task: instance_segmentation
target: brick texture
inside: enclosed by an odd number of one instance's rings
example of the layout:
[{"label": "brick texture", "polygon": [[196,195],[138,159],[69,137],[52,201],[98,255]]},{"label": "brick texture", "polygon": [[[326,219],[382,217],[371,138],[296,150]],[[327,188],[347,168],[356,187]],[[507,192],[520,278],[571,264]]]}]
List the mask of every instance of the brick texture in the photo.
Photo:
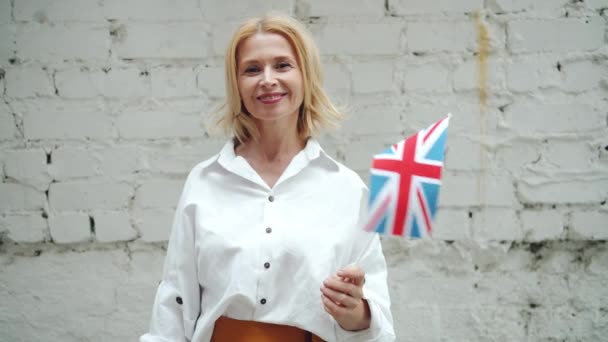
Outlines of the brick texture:
[{"label": "brick texture", "polygon": [[0,263],[0,341],[91,341],[96,340],[133,341],[147,329],[151,304],[160,277],[175,208],[187,174],[194,165],[216,154],[227,140],[214,128],[217,108],[225,94],[223,58],[229,38],[242,19],[275,10],[293,15],[310,29],[322,56],[325,89],[347,116],[340,128],[319,137],[325,150],[368,182],[371,156],[451,112],[446,158],[432,240],[418,241],[386,237],[381,240],[386,257],[397,341],[601,341],[608,337],[608,204],[608,89],[606,0],[525,0],[243,0],[0,0]]}]

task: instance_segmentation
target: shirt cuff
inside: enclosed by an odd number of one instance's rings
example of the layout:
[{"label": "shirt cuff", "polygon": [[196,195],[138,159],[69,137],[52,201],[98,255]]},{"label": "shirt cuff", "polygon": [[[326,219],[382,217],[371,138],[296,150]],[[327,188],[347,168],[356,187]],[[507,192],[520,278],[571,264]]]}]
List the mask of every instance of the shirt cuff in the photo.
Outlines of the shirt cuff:
[{"label": "shirt cuff", "polygon": [[370,299],[366,299],[370,308],[371,318],[370,327],[366,329],[358,331],[350,331],[344,330],[336,321],[336,333],[337,341],[342,342],[352,341],[385,342],[391,342],[395,341],[395,337],[393,333],[384,329],[383,322],[383,314],[380,307]]}]

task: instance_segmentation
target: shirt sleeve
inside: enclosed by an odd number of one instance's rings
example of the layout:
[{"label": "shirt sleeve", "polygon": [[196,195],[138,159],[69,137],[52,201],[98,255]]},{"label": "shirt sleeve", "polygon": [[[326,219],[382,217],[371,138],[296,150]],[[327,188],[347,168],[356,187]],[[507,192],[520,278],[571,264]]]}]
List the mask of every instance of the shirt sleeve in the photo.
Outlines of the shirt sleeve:
[{"label": "shirt sleeve", "polygon": [[184,189],[177,207],[172,227],[162,274],[162,279],[157,290],[153,306],[149,331],[140,337],[140,342],[191,341],[195,326],[200,310],[201,289],[198,280],[198,269],[196,264],[195,239],[195,205],[184,206],[185,199],[188,191],[188,181]]},{"label": "shirt sleeve", "polygon": [[363,287],[364,298],[366,299],[369,305],[371,316],[370,328],[359,331],[347,331],[343,329],[337,324],[336,333],[338,341],[361,341],[388,342],[395,341],[395,335],[393,325],[393,319],[390,307],[390,300],[387,282],[387,268],[380,241],[378,234],[363,231],[362,227],[362,223],[367,214],[367,191],[363,191],[360,208],[359,223],[354,233],[354,240],[352,253],[350,262],[356,264],[365,271],[365,283]]}]

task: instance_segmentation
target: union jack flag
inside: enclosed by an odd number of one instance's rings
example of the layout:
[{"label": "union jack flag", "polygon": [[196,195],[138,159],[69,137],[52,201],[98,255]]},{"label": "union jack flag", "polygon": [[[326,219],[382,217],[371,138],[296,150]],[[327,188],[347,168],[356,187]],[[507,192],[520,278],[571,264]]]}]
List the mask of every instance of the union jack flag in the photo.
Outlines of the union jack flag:
[{"label": "union jack flag", "polygon": [[430,237],[432,230],[432,222],[436,214],[439,189],[441,182],[441,174],[444,158],[445,144],[450,113],[447,117],[433,124],[429,127],[388,148],[381,153],[374,156],[371,171],[370,191],[368,219],[364,228],[368,231],[375,231],[381,234],[403,236],[414,238]]}]

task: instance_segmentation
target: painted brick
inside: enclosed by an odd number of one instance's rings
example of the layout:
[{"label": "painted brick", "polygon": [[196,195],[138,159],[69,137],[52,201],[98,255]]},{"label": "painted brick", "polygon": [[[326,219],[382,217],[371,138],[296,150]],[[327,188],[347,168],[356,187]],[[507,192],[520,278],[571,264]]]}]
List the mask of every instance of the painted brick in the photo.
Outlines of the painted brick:
[{"label": "painted brick", "polygon": [[35,213],[2,216],[0,216],[0,231],[6,231],[8,239],[18,243],[32,243],[41,242],[45,240],[48,231],[47,222],[38,211]]},{"label": "painted brick", "polygon": [[166,0],[105,0],[103,4],[103,12],[106,18],[111,19],[135,21],[141,20],[146,21],[177,21],[198,20],[202,19],[201,9],[197,0],[182,0],[178,1]]},{"label": "painted brick", "polygon": [[149,151],[149,166],[151,172],[167,174],[176,174],[181,175],[185,178],[190,170],[197,164],[209,158],[218,153],[226,141],[222,140],[209,140],[197,144],[182,146],[175,144],[168,146],[161,146]]},{"label": "painted brick", "polygon": [[580,61],[571,63],[564,64],[563,69],[564,79],[563,77],[562,89],[571,92],[580,92],[599,88],[602,81],[608,79],[608,72],[606,66],[601,64],[600,62],[586,61]]},{"label": "painted brick", "polygon": [[91,240],[91,230],[89,217],[87,214],[79,213],[63,213],[51,216],[48,221],[52,240],[56,243],[72,243],[87,242]]},{"label": "painted brick", "polygon": [[427,21],[423,22],[412,22],[407,25],[406,39],[407,43],[407,50],[413,52],[455,52],[474,51],[476,48],[476,37],[475,26],[470,22],[432,22]]},{"label": "painted brick", "polygon": [[[363,23],[355,26],[343,24],[329,24],[325,26],[315,34],[321,55],[341,55],[345,54],[354,55],[397,55],[401,52],[400,44],[400,40],[402,33],[402,24],[395,22],[388,23]],[[357,44],[352,44],[351,37],[357,37]]]},{"label": "painted brick", "polygon": [[6,95],[10,97],[20,98],[42,96],[55,96],[55,90],[47,71],[39,67],[33,67],[28,67],[10,68],[6,69],[5,81],[6,83]]},{"label": "painted brick", "polygon": [[407,91],[438,92],[448,92],[451,88],[448,80],[449,78],[449,70],[445,65],[439,64],[433,64],[428,63],[421,65],[410,65],[406,66],[406,70],[404,72],[404,89]]},{"label": "painted brick", "polygon": [[0,140],[10,140],[15,139],[18,135],[18,133],[13,116],[9,111],[8,113],[8,108],[4,105],[0,104]]},{"label": "painted brick", "polygon": [[602,211],[576,211],[571,214],[570,238],[586,240],[608,240],[608,212]]},{"label": "painted brick", "polygon": [[217,98],[221,98],[225,97],[226,91],[225,85],[225,81],[224,66],[220,67],[207,67],[201,68],[196,76],[196,81],[198,88],[206,94],[211,97]]},{"label": "painted brick", "polygon": [[180,196],[184,183],[182,180],[164,180],[159,179],[155,180],[150,180],[143,183],[136,189],[135,196],[135,206],[139,208],[175,208]]},{"label": "painted brick", "polygon": [[[399,107],[387,105],[360,105],[352,110],[347,116],[342,125],[341,132],[346,134],[365,135],[390,134],[400,134],[403,130],[400,118],[401,109]],[[381,151],[380,146],[377,146],[378,150],[376,153]]]},{"label": "painted brick", "polygon": [[608,251],[604,251],[593,255],[587,268],[590,273],[596,275],[604,275],[608,273]]},{"label": "painted brick", "polygon": [[60,1],[46,0],[18,0],[14,2],[14,16],[16,21],[30,21],[43,23],[48,22],[75,21],[103,21],[102,8],[102,2],[95,0],[64,0]]},{"label": "painted brick", "polygon": [[203,135],[203,130],[201,126],[202,122],[200,115],[184,115],[171,112],[151,112],[130,113],[120,116],[117,120],[117,126],[120,136],[125,139],[156,139],[180,137],[199,137]]},{"label": "painted brick", "polygon": [[239,27],[240,21],[226,21],[215,24],[211,29],[212,56],[220,56],[223,58],[225,55],[228,45],[233,33]]},{"label": "painted brick", "polygon": [[19,26],[16,35],[16,40],[17,54],[20,58],[30,60],[48,61],[81,59],[88,60],[96,60],[107,59],[110,45],[110,37],[108,33],[108,28],[104,26],[92,26],[74,23],[72,24],[58,24],[50,26],[44,25]]},{"label": "painted brick", "polygon": [[462,136],[449,136],[449,141],[447,150],[445,154],[444,166],[446,170],[480,170],[489,165],[483,161],[488,159],[488,153],[478,141]]},{"label": "painted brick", "polygon": [[52,151],[52,162],[49,166],[49,172],[53,178],[60,181],[75,178],[91,177],[92,176],[98,175],[98,162],[95,157],[91,154],[91,151],[83,148],[76,148],[65,146]]},{"label": "painted brick", "polygon": [[56,72],[56,85],[60,96],[67,98],[86,98],[99,96],[103,96],[113,98],[132,98],[141,97],[150,94],[150,79],[148,72],[135,68],[108,68],[104,70],[89,70],[86,68],[73,68]]},{"label": "painted brick", "polygon": [[55,210],[82,210],[105,209],[119,209],[126,208],[132,195],[132,187],[128,184],[103,181],[76,181],[72,182],[52,183],[49,190],[49,200],[51,208]]},{"label": "painted brick", "polygon": [[[578,133],[598,131],[605,123],[605,116],[599,108],[587,104],[574,102],[554,103],[547,101],[542,103],[525,101],[525,100],[508,106],[505,111],[505,124],[519,134],[526,136],[533,136],[537,137],[546,134],[569,133]],[[546,119],[551,117],[551,121]]]},{"label": "painted brick", "polygon": [[130,221],[130,217],[129,213],[122,211],[95,211],[93,215],[95,226],[95,233],[96,241],[101,242],[106,242],[129,241],[134,239],[137,237],[137,233],[133,228]]},{"label": "painted brick", "polygon": [[461,1],[439,0],[432,1],[418,0],[390,0],[390,12],[399,15],[426,14],[434,14],[446,12],[449,13],[466,13],[473,12],[479,9],[483,8],[483,0],[467,0]]},{"label": "painted brick", "polygon": [[14,150],[4,151],[5,173],[7,176],[25,184],[31,185],[41,191],[46,190],[51,180],[47,168],[47,157],[45,151],[38,149],[33,150]]},{"label": "painted brick", "polygon": [[435,222],[433,225],[433,238],[441,240],[470,240],[472,237],[470,222],[467,211],[461,209],[457,210],[444,208],[439,208],[436,215]]},{"label": "painted brick", "polygon": [[524,180],[518,181],[517,187],[520,197],[524,203],[559,204],[594,204],[599,203],[608,197],[608,180],[604,179],[594,180],[575,180],[567,179],[557,180],[547,179],[549,180],[536,182],[532,183],[532,180]]},{"label": "painted brick", "polygon": [[306,15],[314,17],[333,16],[361,16],[382,17],[385,11],[383,1],[379,0],[336,0],[332,1],[316,0],[305,0],[302,6],[307,8]]},{"label": "painted brick", "polygon": [[137,178],[139,173],[147,168],[147,160],[145,152],[140,148],[136,146],[119,146],[115,147],[110,147],[100,150],[94,152],[99,162],[99,169],[102,175],[110,177],[114,179],[120,179],[127,178],[131,175]]},{"label": "painted brick", "polygon": [[484,128],[488,133],[488,127],[496,127],[498,124],[499,112],[495,109],[488,108],[485,113],[480,113],[480,108],[476,94],[470,97],[461,94],[456,96],[438,96],[434,94],[430,94],[427,99],[412,100],[405,109],[404,113],[403,120],[407,127],[413,132],[427,127],[433,122],[445,117],[448,113],[452,113],[454,119],[450,121],[449,136],[460,134],[467,136],[474,134],[480,134]]},{"label": "painted brick", "polygon": [[121,24],[114,29],[115,35],[112,52],[121,58],[200,58],[205,57],[210,54],[208,50],[207,25],[200,23],[178,22],[174,23],[159,24],[137,23]]},{"label": "painted brick", "polygon": [[533,164],[538,163],[541,157],[541,142],[535,141],[531,144],[528,142],[521,142],[515,141],[498,148],[495,154],[495,158],[498,166],[511,174],[519,175],[533,167]]},{"label": "painted brick", "polygon": [[104,108],[99,108],[103,104],[95,103],[61,103],[53,102],[38,101],[28,104],[23,117],[24,137],[31,140],[42,139],[110,139],[116,136],[111,117],[104,112]]},{"label": "painted brick", "polygon": [[[537,341],[554,339],[571,340],[579,338],[587,340],[595,340],[594,328],[592,323],[595,312],[590,310],[579,311],[569,307],[556,307],[551,309],[541,308],[533,312],[530,319],[528,336]],[[578,317],[573,322],[572,317]]]},{"label": "painted brick", "polygon": [[[375,136],[365,139],[351,141],[344,149],[345,165],[356,171],[368,171],[371,164],[371,157],[397,141],[404,138],[400,138],[400,134],[392,134],[387,134],[384,136]],[[361,177],[365,180],[369,177]]]},{"label": "painted brick", "polygon": [[43,192],[38,191],[31,187],[19,184],[9,183],[0,183],[0,210],[5,211],[9,211],[14,210],[18,211],[27,210],[37,210],[45,207],[45,196]]},{"label": "painted brick", "polygon": [[529,52],[557,52],[580,51],[595,50],[602,46],[604,39],[604,20],[597,17],[585,19],[571,18],[544,20],[535,19],[525,20],[514,20],[508,23],[508,47],[510,51],[514,53]]},{"label": "painted brick", "polygon": [[377,62],[357,63],[353,63],[351,69],[353,89],[353,93],[376,93],[380,92],[385,94],[388,93],[394,93],[395,89],[394,88],[394,65],[389,61],[379,61]]},{"label": "painted brick", "polygon": [[12,20],[11,16],[12,12],[12,8],[11,1],[9,0],[0,0],[0,24],[10,23]]},{"label": "painted brick", "polygon": [[514,193],[513,181],[506,175],[501,176],[460,174],[449,172],[444,172],[442,183],[442,195],[440,198],[441,205],[446,206],[462,207],[471,206],[484,206],[515,207],[517,204]]},{"label": "painted brick", "polygon": [[[458,66],[454,72],[453,78],[454,90],[472,90],[480,88],[480,65],[478,60],[468,60]],[[506,83],[503,64],[502,60],[494,58],[489,58],[487,63],[486,70],[487,74],[486,85],[487,89],[494,92],[504,89]]]},{"label": "painted brick", "polygon": [[[323,64],[324,70],[324,89],[329,93],[333,95],[344,94],[349,94],[351,87],[351,82],[350,73],[343,64],[327,62]],[[335,97],[330,95],[332,99]]]},{"label": "painted brick", "polygon": [[523,239],[522,225],[515,211],[510,209],[494,208],[485,208],[480,212],[473,213],[472,224],[473,235],[475,239],[488,240],[495,240],[518,241]]},{"label": "painted brick", "polygon": [[221,0],[200,0],[200,7],[205,19],[210,21],[221,22],[227,20],[235,20],[239,21],[248,18],[256,16],[261,16],[270,11],[277,11],[288,14],[293,14],[295,9],[295,0],[253,0],[239,3],[239,6],[235,6],[232,3]]},{"label": "painted brick", "polygon": [[139,210],[134,213],[136,227],[137,227],[140,233],[140,240],[147,242],[152,242],[167,241],[169,238],[174,215],[174,211],[169,209],[151,209],[147,210]]},{"label": "painted brick", "polygon": [[564,224],[562,220],[562,214],[555,210],[525,210],[520,213],[520,218],[522,223],[522,227],[526,241],[538,242],[546,240],[557,240],[563,238],[564,228],[563,230]]},{"label": "painted brick", "polygon": [[197,89],[196,75],[193,68],[161,67],[155,68],[150,71],[150,79],[152,95],[158,97],[165,97],[169,98],[174,97],[180,97],[197,96],[201,93]]},{"label": "painted brick", "polygon": [[597,158],[597,151],[594,146],[587,142],[582,142],[578,140],[573,141],[565,140],[554,140],[552,139],[547,141],[541,154],[541,160],[539,164],[548,166],[548,167],[563,171],[568,170],[577,171],[581,169],[588,169],[594,162]]},{"label": "painted brick", "polygon": [[560,8],[568,3],[568,0],[546,1],[522,0],[492,0],[489,4],[491,8],[497,11],[502,12],[508,12],[529,11],[533,12],[538,11],[548,11]]},{"label": "painted brick", "polygon": [[544,88],[555,87],[559,85],[561,76],[557,68],[557,57],[534,56],[525,58],[513,59],[507,64],[506,69],[507,86],[510,91],[523,92],[533,91]]},{"label": "painted brick", "polygon": [[[603,8],[606,8],[606,5],[605,0],[587,0],[583,3],[589,8],[599,10]],[[565,0],[561,0],[564,2],[565,2]]]},{"label": "painted brick", "polygon": [[15,39],[17,30],[15,24],[0,24],[0,37],[2,37],[0,40],[0,58],[3,62],[3,64],[11,58],[14,57],[14,52],[16,49]]}]

